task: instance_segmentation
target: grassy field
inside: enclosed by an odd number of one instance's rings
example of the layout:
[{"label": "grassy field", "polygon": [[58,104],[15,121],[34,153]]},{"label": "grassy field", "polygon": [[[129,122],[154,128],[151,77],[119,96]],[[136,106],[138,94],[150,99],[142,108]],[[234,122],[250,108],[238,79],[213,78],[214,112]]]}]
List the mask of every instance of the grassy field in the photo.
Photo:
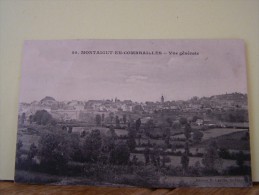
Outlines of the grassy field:
[{"label": "grassy field", "polygon": [[[238,131],[240,132],[229,133],[231,134],[224,135],[214,138],[219,148],[224,148],[237,151],[241,150],[244,151],[249,151],[250,149],[249,139],[244,139],[242,138],[246,137],[247,131]],[[201,143],[195,146],[196,147],[203,147],[208,144],[209,140],[205,140]]]},{"label": "grassy field", "polygon": [[[204,131],[203,130],[203,135],[204,133],[202,140],[207,140],[209,139],[218,137],[224,135],[230,134],[236,132],[248,131],[246,130],[248,129],[243,129],[221,128],[213,128],[215,129],[211,129]],[[183,134],[178,134],[180,135],[171,136],[171,138],[176,139],[178,138],[183,139],[185,138],[185,135]]]},{"label": "grassy field", "polygon": [[204,134],[203,138],[201,139],[205,140],[218,137],[221,136],[229,134],[236,132],[248,131],[245,129],[238,129],[222,128],[214,128],[216,129],[211,129],[203,132]]},{"label": "grassy field", "polygon": [[115,129],[115,134],[116,132],[117,136],[127,136],[128,135],[128,131],[127,130],[119,129]]},{"label": "grassy field", "polygon": [[[165,141],[161,139],[149,139],[150,144],[155,144],[159,146],[161,146],[165,144]],[[148,144],[148,139],[145,139],[141,138],[140,140],[140,144]],[[139,139],[135,139],[136,143],[138,144],[139,143]]]}]

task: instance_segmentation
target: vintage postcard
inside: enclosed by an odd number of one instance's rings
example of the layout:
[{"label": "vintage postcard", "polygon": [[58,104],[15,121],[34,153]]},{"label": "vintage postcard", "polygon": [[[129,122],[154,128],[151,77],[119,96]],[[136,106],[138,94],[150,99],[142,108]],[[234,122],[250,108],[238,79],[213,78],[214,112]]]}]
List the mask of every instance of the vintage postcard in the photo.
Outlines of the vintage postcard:
[{"label": "vintage postcard", "polygon": [[190,187],[244,187],[251,186],[251,174],[247,93],[246,65],[244,43],[240,40],[60,40],[56,41],[25,41],[24,45],[19,103],[15,182],[61,185],[133,186],[157,188]]}]

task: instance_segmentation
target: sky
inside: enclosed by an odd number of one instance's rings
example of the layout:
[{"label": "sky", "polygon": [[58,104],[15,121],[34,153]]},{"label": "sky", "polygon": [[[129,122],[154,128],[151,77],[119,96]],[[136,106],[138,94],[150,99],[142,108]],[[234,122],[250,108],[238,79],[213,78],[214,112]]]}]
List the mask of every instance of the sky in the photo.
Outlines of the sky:
[{"label": "sky", "polygon": [[[241,40],[60,40],[56,41],[24,41],[23,60],[21,70],[20,95],[20,102],[27,102],[38,101],[46,96],[50,96],[59,101],[80,100],[85,101],[93,99],[113,99],[116,97],[122,100],[131,100],[139,102],[152,101],[159,101],[162,94],[165,98],[165,101],[182,100],[186,100],[194,96],[200,97],[235,92],[247,93],[246,74],[246,69],[244,45]],[[137,51],[160,52],[163,54],[157,55],[131,55],[127,53],[129,51]],[[81,54],[81,51],[112,51],[112,54]],[[179,55],[183,52],[195,52],[199,55]],[[126,52],[125,54],[115,54],[116,51]],[[169,51],[178,52],[174,55],[170,55]],[[80,54],[72,54],[72,50],[77,52]]]}]

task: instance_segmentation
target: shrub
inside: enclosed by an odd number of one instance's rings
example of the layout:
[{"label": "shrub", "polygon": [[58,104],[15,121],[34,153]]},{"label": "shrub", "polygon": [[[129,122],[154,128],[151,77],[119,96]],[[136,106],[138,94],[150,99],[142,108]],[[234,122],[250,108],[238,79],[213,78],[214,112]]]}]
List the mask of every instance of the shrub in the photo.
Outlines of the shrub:
[{"label": "shrub", "polygon": [[61,173],[64,169],[67,163],[69,158],[68,153],[68,147],[66,142],[65,141],[63,136],[59,134],[45,134],[47,135],[43,135],[39,142],[39,154],[41,161],[40,166],[41,164],[42,169],[49,173]]}]

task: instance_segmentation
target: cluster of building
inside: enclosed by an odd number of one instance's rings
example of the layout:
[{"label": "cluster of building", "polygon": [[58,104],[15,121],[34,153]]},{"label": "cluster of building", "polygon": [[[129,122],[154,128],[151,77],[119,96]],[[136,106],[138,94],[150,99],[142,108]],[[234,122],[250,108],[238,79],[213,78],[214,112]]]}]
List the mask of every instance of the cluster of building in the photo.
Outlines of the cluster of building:
[{"label": "cluster of building", "polygon": [[19,108],[19,115],[25,114],[27,118],[31,115],[35,114],[37,110],[46,110],[55,118],[62,121],[75,120],[82,120],[85,116],[98,113],[108,115],[108,113],[115,113],[119,111],[126,112],[132,112],[137,105],[139,104],[130,100],[121,101],[116,98],[113,100],[90,100],[86,102],[74,100],[66,102],[60,102],[51,97],[48,96],[39,101],[35,101],[31,103],[20,103]]},{"label": "cluster of building", "polygon": [[35,101],[31,103],[21,103],[19,106],[19,115],[24,114],[28,119],[30,115],[35,115],[37,110],[46,110],[51,114],[53,118],[63,121],[75,120],[82,121],[88,117],[92,117],[98,114],[107,116],[111,113],[128,113],[151,114],[155,112],[164,111],[179,112],[183,113],[202,112],[217,110],[242,109],[247,109],[247,95],[239,93],[232,93],[230,94],[218,95],[209,97],[197,98],[199,97],[194,97],[189,100],[185,101],[181,100],[177,101],[165,101],[165,97],[161,96],[161,100],[156,102],[148,102],[142,103],[134,102],[130,100],[124,100],[122,101],[116,98],[111,100],[98,100],[80,101],[74,100],[66,102],[64,101],[60,102],[51,97],[46,97],[39,101]]}]

